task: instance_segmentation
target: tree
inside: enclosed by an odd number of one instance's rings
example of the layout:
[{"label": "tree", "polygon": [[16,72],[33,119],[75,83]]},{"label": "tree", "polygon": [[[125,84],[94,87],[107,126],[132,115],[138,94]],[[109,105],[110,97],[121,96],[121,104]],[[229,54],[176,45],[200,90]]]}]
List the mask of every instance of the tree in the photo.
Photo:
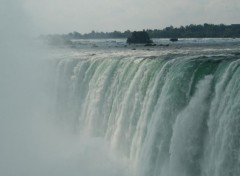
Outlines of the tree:
[{"label": "tree", "polygon": [[131,36],[127,39],[127,43],[130,44],[135,43],[133,44],[141,43],[139,44],[144,43],[146,43],[144,44],[149,43],[153,43],[153,42],[150,38],[147,32],[143,31],[134,31]]}]

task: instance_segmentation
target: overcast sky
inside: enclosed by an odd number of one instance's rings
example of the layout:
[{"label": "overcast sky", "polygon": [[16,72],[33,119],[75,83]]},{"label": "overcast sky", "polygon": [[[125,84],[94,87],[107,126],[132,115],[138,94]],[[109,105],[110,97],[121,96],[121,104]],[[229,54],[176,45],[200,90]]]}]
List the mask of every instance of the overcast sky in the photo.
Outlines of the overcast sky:
[{"label": "overcast sky", "polygon": [[225,24],[240,23],[240,0],[22,0],[23,6],[25,10],[37,29],[44,33],[66,33],[76,31],[83,33],[89,32],[93,30],[106,32],[115,30],[124,31],[128,29],[132,30],[153,29],[160,29],[171,25],[176,26],[195,24],[211,23],[216,24],[224,23]]}]

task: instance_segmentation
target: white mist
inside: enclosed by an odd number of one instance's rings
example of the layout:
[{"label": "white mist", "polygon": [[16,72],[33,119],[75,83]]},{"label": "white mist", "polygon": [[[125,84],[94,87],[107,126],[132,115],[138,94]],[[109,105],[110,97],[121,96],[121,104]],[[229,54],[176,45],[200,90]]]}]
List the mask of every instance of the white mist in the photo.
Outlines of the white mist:
[{"label": "white mist", "polygon": [[81,137],[77,134],[72,134],[62,130],[55,125],[52,115],[53,99],[50,85],[51,81],[47,81],[51,76],[49,71],[51,67],[47,60],[47,55],[42,53],[43,51],[37,46],[32,37],[35,32],[29,20],[30,18],[23,9],[22,5],[22,1],[18,0],[11,1],[1,0],[0,5],[1,21],[0,34],[1,38],[0,47],[0,175],[5,176],[89,176],[115,176],[125,175],[125,165],[109,152],[108,145],[103,139]]}]

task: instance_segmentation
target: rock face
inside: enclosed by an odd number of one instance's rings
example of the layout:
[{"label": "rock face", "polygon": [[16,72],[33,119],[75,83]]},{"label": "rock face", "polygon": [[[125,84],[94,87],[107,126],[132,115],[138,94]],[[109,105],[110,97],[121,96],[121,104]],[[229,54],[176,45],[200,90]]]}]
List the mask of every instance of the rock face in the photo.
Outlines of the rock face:
[{"label": "rock face", "polygon": [[146,44],[153,43],[153,42],[150,38],[147,32],[143,31],[134,31],[131,36],[131,37],[128,38],[127,41],[128,44]]}]

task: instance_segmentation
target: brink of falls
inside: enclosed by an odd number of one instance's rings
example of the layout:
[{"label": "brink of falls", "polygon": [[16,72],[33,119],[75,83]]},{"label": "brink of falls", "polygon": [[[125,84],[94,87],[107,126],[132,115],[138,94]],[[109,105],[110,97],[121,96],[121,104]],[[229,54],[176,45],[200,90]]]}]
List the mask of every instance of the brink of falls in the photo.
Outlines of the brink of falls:
[{"label": "brink of falls", "polygon": [[82,134],[107,139],[112,150],[129,159],[130,175],[140,176],[240,176],[240,62],[239,54],[218,49],[211,51],[207,51],[208,47],[203,47],[192,51],[181,49],[182,53],[178,53],[174,50],[169,49],[167,53],[161,54],[152,53],[148,54],[133,54],[133,51],[104,54],[100,52],[95,55],[86,55],[60,59],[56,61],[56,107],[57,117],[64,124],[72,129],[74,133]]}]

